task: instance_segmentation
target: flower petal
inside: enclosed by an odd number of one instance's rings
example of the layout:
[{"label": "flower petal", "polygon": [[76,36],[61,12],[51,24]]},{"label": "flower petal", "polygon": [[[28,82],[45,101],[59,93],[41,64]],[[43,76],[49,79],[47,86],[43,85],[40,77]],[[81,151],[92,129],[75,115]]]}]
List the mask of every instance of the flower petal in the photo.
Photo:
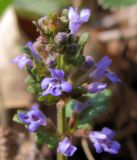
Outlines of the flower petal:
[{"label": "flower petal", "polygon": [[64,71],[59,69],[50,69],[51,74],[54,79],[56,79],[63,80],[64,78]]},{"label": "flower petal", "polygon": [[66,92],[71,92],[72,88],[71,84],[69,82],[65,82],[65,81],[61,83],[62,90]]},{"label": "flower petal", "polygon": [[41,83],[41,87],[42,89],[46,89],[49,84],[52,83],[53,78],[44,78]]},{"label": "flower petal", "polygon": [[21,112],[18,112],[18,117],[21,122],[26,124],[30,124],[31,120],[30,120],[29,116],[28,116],[25,114]]},{"label": "flower petal", "polygon": [[106,77],[113,83],[121,82],[121,80],[114,72],[106,71],[105,74]]},{"label": "flower petal", "polygon": [[115,136],[115,132],[112,130],[106,127],[104,127],[101,132],[102,133],[106,135],[109,139],[111,139]]},{"label": "flower petal", "polygon": [[59,143],[57,149],[58,152],[68,157],[73,155],[77,149],[76,147],[71,144],[70,140],[66,137],[60,142]]},{"label": "flower petal", "polygon": [[32,122],[28,127],[29,131],[31,132],[35,132],[38,128],[40,124],[38,123],[40,122]]},{"label": "flower petal", "polygon": [[105,152],[107,152],[113,154],[117,154],[118,153],[120,148],[121,148],[120,144],[116,141],[112,141],[108,142],[110,144],[104,144],[106,143],[102,144],[102,146]]},{"label": "flower petal", "polygon": [[108,84],[99,82],[95,82],[90,84],[89,84],[87,88],[87,90],[91,93],[96,93],[104,90],[107,86],[107,85]]},{"label": "flower petal", "polygon": [[91,13],[90,9],[82,9],[80,13],[80,18],[83,23],[88,21]]},{"label": "flower petal", "polygon": [[100,143],[96,142],[98,143],[94,143],[94,147],[95,147],[97,153],[99,153],[103,152],[103,149]]},{"label": "flower petal", "polygon": [[32,42],[28,42],[26,46],[28,47],[36,60],[40,61],[41,59],[36,50],[33,46],[33,43]]},{"label": "flower petal", "polygon": [[109,67],[112,62],[112,61],[108,56],[104,56],[97,64],[96,62],[96,66],[98,69],[105,70]]}]

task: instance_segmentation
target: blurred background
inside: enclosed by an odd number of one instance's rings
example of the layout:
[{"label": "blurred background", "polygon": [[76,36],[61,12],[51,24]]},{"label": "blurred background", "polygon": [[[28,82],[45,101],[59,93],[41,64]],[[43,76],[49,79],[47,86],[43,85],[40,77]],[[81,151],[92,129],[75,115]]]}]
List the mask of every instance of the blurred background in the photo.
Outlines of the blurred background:
[{"label": "blurred background", "polygon": [[[12,118],[17,109],[25,108],[29,108],[34,101],[35,103],[35,97],[28,93],[25,81],[26,74],[25,71],[19,70],[16,65],[11,64],[11,59],[21,53],[21,46],[30,40],[34,42],[38,35],[35,27],[31,22],[54,11],[58,11],[71,5],[91,8],[92,14],[89,22],[82,26],[78,34],[85,31],[90,33],[90,37],[88,42],[84,51],[84,55],[92,55],[97,60],[106,55],[110,56],[113,60],[112,69],[114,71],[121,77],[122,81],[120,84],[111,86],[112,91],[112,95],[109,106],[108,112],[102,114],[94,119],[94,129],[99,130],[104,126],[106,126],[116,130],[117,134],[116,139],[121,143],[122,147],[120,153],[117,155],[110,155],[106,153],[97,154],[90,144],[89,145],[95,159],[102,160],[137,160],[137,0],[0,0],[0,160],[55,160],[56,151],[48,149],[46,144],[37,147],[34,143],[33,135],[30,135],[25,128],[12,122]],[[79,138],[77,138],[76,143],[79,148],[78,152],[74,156],[69,159],[73,160],[87,160],[87,159],[81,147]],[[52,111],[53,107],[46,108],[45,106],[43,109],[45,113],[55,121],[56,118]]]}]

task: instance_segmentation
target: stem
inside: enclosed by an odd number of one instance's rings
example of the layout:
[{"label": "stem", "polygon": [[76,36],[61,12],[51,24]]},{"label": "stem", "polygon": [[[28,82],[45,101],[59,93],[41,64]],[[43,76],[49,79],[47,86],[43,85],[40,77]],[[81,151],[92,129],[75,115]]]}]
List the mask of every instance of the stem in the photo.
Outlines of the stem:
[{"label": "stem", "polygon": [[88,160],[95,160],[89,148],[87,140],[84,138],[82,138],[82,143],[81,141],[83,149]]},{"label": "stem", "polygon": [[[60,100],[57,104],[57,130],[59,134],[59,135],[63,136],[66,130],[66,123],[65,108],[65,104],[63,100]],[[67,160],[67,157],[66,157],[61,154],[57,152],[57,160]]]}]

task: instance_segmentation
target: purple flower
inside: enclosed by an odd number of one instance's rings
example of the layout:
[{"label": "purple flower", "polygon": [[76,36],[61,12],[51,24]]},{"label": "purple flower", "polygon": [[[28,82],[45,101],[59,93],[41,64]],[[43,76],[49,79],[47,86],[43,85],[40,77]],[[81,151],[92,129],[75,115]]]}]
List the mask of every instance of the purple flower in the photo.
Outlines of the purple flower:
[{"label": "purple flower", "polygon": [[69,28],[71,32],[72,33],[76,33],[82,24],[88,21],[89,18],[91,13],[89,9],[82,9],[80,12],[80,14],[78,14],[78,9],[76,8],[70,7],[68,11],[69,24]]},{"label": "purple flower", "polygon": [[114,73],[108,70],[108,68],[112,62],[112,61],[108,56],[104,56],[99,62],[95,64],[96,68],[90,75],[90,77],[92,77],[96,79],[100,79],[106,77],[113,83],[121,82],[120,78]]},{"label": "purple flower", "polygon": [[92,104],[92,101],[90,100],[86,101],[88,102],[82,103],[78,101],[76,101],[74,108],[74,112],[78,113],[82,113],[81,112]]},{"label": "purple flower", "polygon": [[21,69],[23,69],[26,65],[33,66],[33,64],[32,59],[31,61],[28,57],[27,58],[25,54],[21,55],[20,55],[13,59],[12,62],[13,63],[18,63],[18,67]]},{"label": "purple flower", "polygon": [[84,66],[85,68],[89,68],[93,66],[94,65],[94,61],[92,57],[90,56],[86,56],[85,59]]},{"label": "purple flower", "polygon": [[99,153],[103,152],[103,150],[106,152],[108,152],[112,154],[116,154],[118,153],[120,148],[121,148],[120,144],[116,141],[115,141],[111,139],[115,136],[115,132],[112,130],[106,127],[104,127],[101,132],[93,131],[92,130],[89,134],[89,137],[95,148],[97,153]]},{"label": "purple flower", "polygon": [[67,157],[72,156],[75,152],[77,149],[76,147],[72,145],[69,139],[70,138],[65,137],[61,142],[59,142],[57,150],[58,152],[66,156]]},{"label": "purple flower", "polygon": [[53,78],[44,78],[41,83],[41,86],[43,90],[45,90],[42,94],[42,96],[47,96],[45,95],[50,94],[54,96],[60,96],[62,92],[63,91],[67,92],[71,92],[72,88],[71,84],[69,82],[65,81],[64,80],[64,72],[63,70],[55,69],[50,69],[50,70],[52,77]]},{"label": "purple flower", "polygon": [[96,93],[104,90],[107,86],[107,84],[105,83],[98,82],[94,82],[92,83],[87,86],[87,88],[88,92],[92,93]]},{"label": "purple flower", "polygon": [[33,43],[32,42],[28,42],[26,45],[30,50],[32,54],[36,60],[40,61],[41,59],[36,50],[33,46]]},{"label": "purple flower", "polygon": [[32,107],[32,109],[26,113],[18,112],[18,115],[19,119],[21,122],[26,124],[27,125],[30,132],[35,132],[38,128],[40,126],[46,126],[47,124],[47,120],[43,113],[38,109],[38,105],[34,104]]}]

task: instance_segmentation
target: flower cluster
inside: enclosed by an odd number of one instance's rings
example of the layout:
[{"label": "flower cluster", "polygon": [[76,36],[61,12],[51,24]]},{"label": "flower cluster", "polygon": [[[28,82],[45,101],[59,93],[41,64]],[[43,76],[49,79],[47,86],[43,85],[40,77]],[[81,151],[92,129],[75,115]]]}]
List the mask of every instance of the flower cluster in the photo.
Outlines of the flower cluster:
[{"label": "flower cluster", "polygon": [[[68,10],[63,10],[62,13],[54,13],[41,18],[38,22],[34,22],[40,34],[38,38],[34,43],[28,42],[24,48],[24,54],[17,57],[11,62],[18,63],[19,68],[26,68],[26,69],[30,76],[27,80],[29,87],[29,91],[37,96],[38,100],[43,102],[47,105],[57,105],[57,113],[66,118],[62,124],[66,123],[67,129],[61,132],[57,129],[55,133],[50,133],[54,130],[49,127],[54,126],[53,123],[48,126],[49,122],[44,114],[39,109],[37,105],[33,105],[29,112],[18,111],[16,120],[14,117],[14,120],[23,124],[27,127],[30,132],[35,132],[37,139],[41,142],[45,142],[56,147],[58,152],[68,157],[73,155],[77,149],[72,143],[72,136],[79,127],[87,131],[91,128],[93,117],[99,114],[106,103],[103,102],[108,100],[108,94],[106,94],[106,89],[108,86],[106,82],[104,82],[105,78],[109,79],[113,84],[121,81],[119,77],[113,72],[109,68],[112,62],[112,61],[108,56],[104,56],[98,63],[90,56],[84,56],[84,47],[88,37],[87,33],[80,36],[76,34],[82,24],[88,21],[91,13],[89,9],[84,9],[79,12],[77,8],[70,7]],[[116,141],[112,140],[115,132],[108,128],[103,128],[101,132],[93,131],[89,131],[89,138],[98,153],[103,151],[115,154],[120,150],[120,144]],[[58,106],[60,101],[63,101],[62,106]],[[55,139],[55,143],[51,142]],[[65,111],[59,111],[65,109]]]},{"label": "flower cluster", "polygon": [[51,69],[50,70],[52,77],[53,78],[44,78],[41,83],[41,86],[43,90],[45,90],[42,94],[42,96],[47,96],[45,95],[50,94],[54,96],[60,96],[62,91],[69,92],[71,92],[72,88],[71,84],[68,82],[64,81],[64,72],[63,70],[53,69],[55,70]]}]

